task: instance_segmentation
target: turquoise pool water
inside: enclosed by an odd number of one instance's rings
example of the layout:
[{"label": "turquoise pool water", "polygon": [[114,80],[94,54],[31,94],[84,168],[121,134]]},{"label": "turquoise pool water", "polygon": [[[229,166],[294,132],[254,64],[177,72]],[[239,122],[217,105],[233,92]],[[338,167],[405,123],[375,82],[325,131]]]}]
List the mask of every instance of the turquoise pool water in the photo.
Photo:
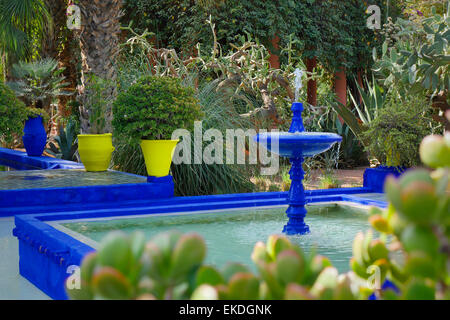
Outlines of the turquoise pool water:
[{"label": "turquoise pool water", "polygon": [[[208,250],[206,262],[214,265],[221,266],[230,261],[239,262],[254,268],[250,256],[256,241],[266,241],[271,234],[281,234],[282,229],[287,220],[285,212],[286,206],[273,208],[257,209],[243,209],[218,212],[160,215],[151,215],[143,217],[136,217],[70,222],[64,222],[60,224],[65,230],[81,240],[95,246],[108,232],[115,230],[121,230],[128,233],[138,230],[143,231],[148,238],[158,233],[174,229],[183,232],[195,232],[203,236],[207,244]],[[315,247],[319,254],[327,256],[337,268],[341,272],[349,271],[349,260],[352,256],[352,242],[357,232],[369,229],[366,209],[340,204],[323,204],[308,206],[308,215],[306,220],[311,229],[311,234],[303,236],[296,236],[290,237],[292,241],[298,244],[308,253]]]}]

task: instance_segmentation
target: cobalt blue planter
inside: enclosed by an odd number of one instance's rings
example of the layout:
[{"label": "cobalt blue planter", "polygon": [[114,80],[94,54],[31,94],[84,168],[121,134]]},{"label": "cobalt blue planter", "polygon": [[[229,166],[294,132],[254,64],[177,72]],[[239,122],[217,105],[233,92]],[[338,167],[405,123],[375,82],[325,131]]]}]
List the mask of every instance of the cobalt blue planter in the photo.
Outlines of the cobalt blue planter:
[{"label": "cobalt blue planter", "polygon": [[43,124],[43,120],[41,116],[33,118],[30,117],[25,123],[24,134],[22,138],[24,146],[29,157],[30,156],[41,156],[45,148],[47,140],[47,135]]},{"label": "cobalt blue planter", "polygon": [[[382,293],[383,292],[389,290],[391,290],[398,295],[400,295],[400,291],[398,287],[392,282],[387,279],[386,279],[381,288]],[[374,291],[369,297],[368,300],[378,300],[378,298]]]},{"label": "cobalt blue planter", "polygon": [[365,170],[363,178],[364,182],[363,186],[372,189],[372,191],[380,193],[384,192],[384,184],[386,179],[389,175],[393,175],[394,177],[398,177],[408,168],[402,167],[383,166],[379,166],[376,168],[369,168]]}]

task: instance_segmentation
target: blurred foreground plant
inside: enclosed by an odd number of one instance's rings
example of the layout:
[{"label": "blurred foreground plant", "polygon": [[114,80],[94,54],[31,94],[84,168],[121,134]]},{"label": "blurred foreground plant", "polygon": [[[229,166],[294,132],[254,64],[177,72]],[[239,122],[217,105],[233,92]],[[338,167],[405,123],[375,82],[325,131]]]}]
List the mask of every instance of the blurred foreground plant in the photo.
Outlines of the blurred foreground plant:
[{"label": "blurred foreground plant", "polygon": [[[401,293],[395,293],[391,290],[383,291],[376,291],[376,297],[387,299],[450,299],[450,280],[449,276],[450,258],[450,185],[449,177],[450,159],[450,133],[446,133],[445,137],[434,135],[426,137],[422,142],[420,148],[421,159],[427,166],[437,169],[432,172],[422,169],[408,171],[398,179],[389,176],[385,184],[385,189],[389,204],[388,210],[373,209],[369,220],[372,226],[383,235],[378,239],[373,241],[370,233],[357,235],[353,245],[354,255],[351,262],[353,269],[358,276],[369,279],[368,268],[376,266],[381,273],[382,281],[386,278],[395,284]],[[392,238],[388,246],[388,238]]]},{"label": "blurred foreground plant", "polygon": [[220,270],[214,267],[202,264],[207,253],[204,240],[196,234],[181,234],[177,232],[170,232],[157,235],[146,244],[142,233],[135,233],[128,237],[119,231],[108,235],[103,241],[99,251],[88,255],[84,258],[81,269],[81,289],[72,289],[67,292],[72,299],[276,299],[353,298],[348,277],[337,278],[337,271],[325,257],[311,255],[305,255],[300,247],[292,244],[287,238],[280,236],[271,236],[266,245],[261,242],[256,243],[252,258],[259,270],[259,276],[252,274],[248,268],[240,264],[230,263]]}]

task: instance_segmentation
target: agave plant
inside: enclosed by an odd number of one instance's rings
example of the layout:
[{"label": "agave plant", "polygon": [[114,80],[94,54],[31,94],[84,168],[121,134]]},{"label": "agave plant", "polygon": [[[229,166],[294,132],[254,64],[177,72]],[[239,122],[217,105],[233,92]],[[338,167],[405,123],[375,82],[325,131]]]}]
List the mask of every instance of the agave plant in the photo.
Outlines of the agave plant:
[{"label": "agave plant", "polygon": [[69,121],[67,124],[65,130],[62,124],[59,128],[59,135],[53,138],[57,145],[53,142],[49,142],[49,147],[46,151],[51,154],[58,158],[71,161],[76,160],[76,153],[78,149],[77,135],[76,130],[76,125],[75,121]]},{"label": "agave plant", "polygon": [[375,118],[379,109],[383,108],[384,104],[386,100],[387,94],[380,85],[378,85],[374,77],[372,77],[372,83],[365,77],[365,83],[368,90],[364,90],[356,81],[359,95],[361,96],[361,103],[358,102],[358,98],[353,95],[349,89],[349,95],[355,108],[356,114],[344,105],[338,102],[334,104],[331,104],[334,109],[338,114],[350,128],[363,145],[366,146],[370,143],[363,135],[363,133],[366,129],[367,125]]},{"label": "agave plant", "polygon": [[356,81],[358,92],[361,97],[361,104],[358,105],[357,98],[353,96],[349,90],[349,95],[352,101],[360,119],[364,125],[368,125],[377,115],[378,110],[382,108],[386,100],[386,93],[381,86],[378,85],[373,75],[371,84],[366,77],[365,80],[367,91],[365,91]]},{"label": "agave plant", "polygon": [[74,92],[65,91],[64,88],[66,88],[68,84],[64,82],[65,77],[61,75],[64,69],[58,67],[57,61],[50,59],[44,59],[32,62],[24,62],[22,61],[12,66],[12,76],[19,80],[8,82],[8,86],[15,91],[16,95],[19,97],[29,106],[40,108],[48,110],[53,99],[65,95],[72,95]]}]

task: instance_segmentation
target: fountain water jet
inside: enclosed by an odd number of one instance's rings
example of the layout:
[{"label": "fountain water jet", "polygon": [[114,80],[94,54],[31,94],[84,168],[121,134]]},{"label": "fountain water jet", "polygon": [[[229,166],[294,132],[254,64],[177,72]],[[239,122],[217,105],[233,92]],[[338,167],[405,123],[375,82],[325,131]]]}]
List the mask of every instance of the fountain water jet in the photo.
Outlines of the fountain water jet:
[{"label": "fountain water jet", "polygon": [[[283,232],[289,235],[302,234],[306,234],[310,232],[309,226],[304,221],[307,211],[305,207],[306,201],[303,183],[304,173],[302,166],[305,157],[310,157],[328,150],[337,142],[341,141],[342,137],[333,133],[323,133],[305,132],[302,116],[303,104],[298,102],[293,102],[291,109],[293,113],[292,123],[288,132],[273,132],[261,133],[255,136],[253,139],[262,145],[272,152],[289,158],[292,166],[289,172],[291,180],[291,186],[289,191],[288,200],[289,207],[286,212],[289,219],[287,224],[284,227]],[[298,100],[298,93],[301,86],[301,80],[302,72],[296,69],[296,101]]]}]

